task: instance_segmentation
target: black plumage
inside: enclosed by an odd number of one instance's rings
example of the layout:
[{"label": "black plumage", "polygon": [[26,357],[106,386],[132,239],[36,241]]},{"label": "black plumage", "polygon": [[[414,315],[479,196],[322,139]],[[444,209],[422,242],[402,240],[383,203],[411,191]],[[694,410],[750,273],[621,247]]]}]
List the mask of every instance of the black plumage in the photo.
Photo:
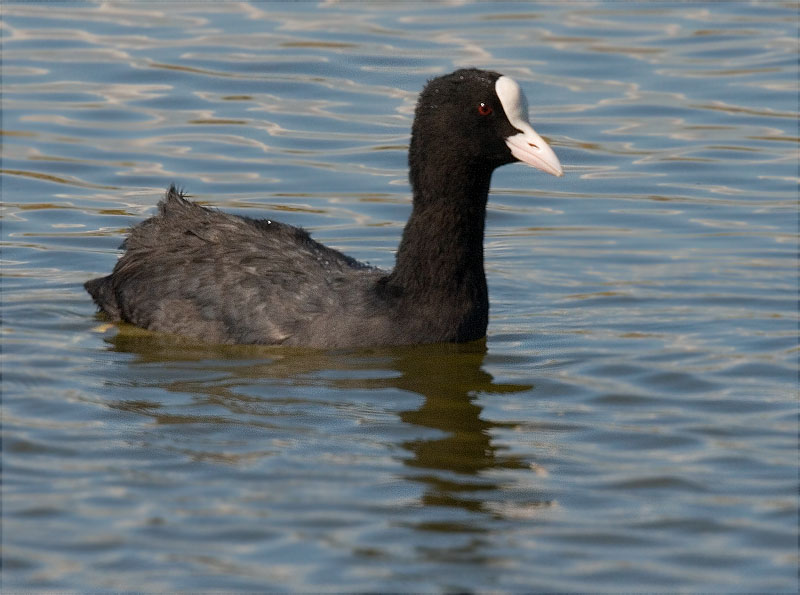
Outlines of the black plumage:
[{"label": "black plumage", "polygon": [[[484,221],[491,174],[496,167],[516,160],[506,139],[522,132],[512,113],[507,116],[503,108],[519,111],[506,91],[497,94],[499,74],[470,68],[431,80],[421,94],[416,109],[409,152],[410,180],[413,192],[413,208],[396,255],[396,266],[391,272],[373,268],[313,240],[304,230],[277,222],[230,215],[189,201],[173,186],[159,204],[158,214],[133,228],[123,245],[124,253],[111,274],[84,284],[101,310],[115,320],[123,320],[148,329],[186,336],[212,343],[284,344],[326,348],[470,341],[486,335],[489,305],[483,262]],[[552,154],[550,172],[560,176],[560,165]],[[546,168],[523,157],[535,167]]]}]

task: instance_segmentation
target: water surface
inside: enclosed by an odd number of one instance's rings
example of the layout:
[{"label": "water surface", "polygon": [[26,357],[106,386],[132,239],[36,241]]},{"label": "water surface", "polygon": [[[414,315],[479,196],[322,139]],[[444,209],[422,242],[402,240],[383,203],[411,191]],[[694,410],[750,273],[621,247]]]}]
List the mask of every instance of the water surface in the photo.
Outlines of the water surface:
[{"label": "water surface", "polygon": [[[704,591],[793,592],[797,591],[797,7],[795,3],[193,3],[6,3],[2,13],[3,589],[11,591]],[[126,229],[149,215],[166,187],[175,181],[204,204],[306,227],[316,238],[377,266],[389,267],[410,207],[405,158],[415,97],[427,79],[464,65],[495,69],[517,79],[530,97],[532,123],[552,144],[567,172],[560,180],[517,164],[496,171],[488,214],[485,258],[492,305],[488,339],[477,344],[342,352],[204,346],[102,322],[81,283],[113,268]]]}]

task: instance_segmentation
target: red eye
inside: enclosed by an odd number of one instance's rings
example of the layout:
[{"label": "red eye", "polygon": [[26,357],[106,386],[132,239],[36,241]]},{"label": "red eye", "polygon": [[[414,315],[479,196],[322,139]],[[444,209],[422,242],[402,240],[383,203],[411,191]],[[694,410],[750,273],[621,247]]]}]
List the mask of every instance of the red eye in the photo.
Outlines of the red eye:
[{"label": "red eye", "polygon": [[478,113],[482,116],[486,116],[490,115],[493,111],[491,107],[485,103],[481,102],[478,107]]}]

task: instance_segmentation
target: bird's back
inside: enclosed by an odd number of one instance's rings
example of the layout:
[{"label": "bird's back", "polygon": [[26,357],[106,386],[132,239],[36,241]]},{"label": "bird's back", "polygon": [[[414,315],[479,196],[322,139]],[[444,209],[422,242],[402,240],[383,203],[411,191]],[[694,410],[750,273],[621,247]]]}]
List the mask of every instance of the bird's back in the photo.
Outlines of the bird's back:
[{"label": "bird's back", "polygon": [[236,216],[203,207],[185,199],[173,186],[159,205],[158,214],[133,228],[122,247],[125,251],[110,276],[88,281],[85,286],[100,308],[114,319],[127,321],[148,329],[179,334],[214,343],[295,343],[294,339],[308,334],[311,327],[346,307],[346,301],[363,301],[363,296],[354,296],[353,292],[366,292],[382,273],[313,240],[304,230],[277,222]]}]

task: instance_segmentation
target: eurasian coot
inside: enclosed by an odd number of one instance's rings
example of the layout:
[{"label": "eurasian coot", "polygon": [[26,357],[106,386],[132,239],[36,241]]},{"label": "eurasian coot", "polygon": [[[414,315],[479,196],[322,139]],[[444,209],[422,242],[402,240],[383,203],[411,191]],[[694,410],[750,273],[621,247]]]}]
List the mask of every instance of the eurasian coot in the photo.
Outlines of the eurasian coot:
[{"label": "eurasian coot", "polygon": [[410,181],[413,192],[413,209],[402,236],[393,272],[373,268],[313,240],[304,230],[274,221],[235,216],[190,203],[173,185],[158,206],[158,214],[133,228],[121,248],[125,250],[110,276],[89,280],[84,286],[107,316],[153,330],[177,334],[212,343],[280,344],[327,348],[471,341],[486,336],[489,305],[483,262],[483,241],[486,203],[493,169],[518,160],[557,176],[562,176],[561,164],[549,146],[529,124],[526,98],[515,80],[495,72],[464,68],[430,81],[421,93],[416,108],[409,152]]}]

